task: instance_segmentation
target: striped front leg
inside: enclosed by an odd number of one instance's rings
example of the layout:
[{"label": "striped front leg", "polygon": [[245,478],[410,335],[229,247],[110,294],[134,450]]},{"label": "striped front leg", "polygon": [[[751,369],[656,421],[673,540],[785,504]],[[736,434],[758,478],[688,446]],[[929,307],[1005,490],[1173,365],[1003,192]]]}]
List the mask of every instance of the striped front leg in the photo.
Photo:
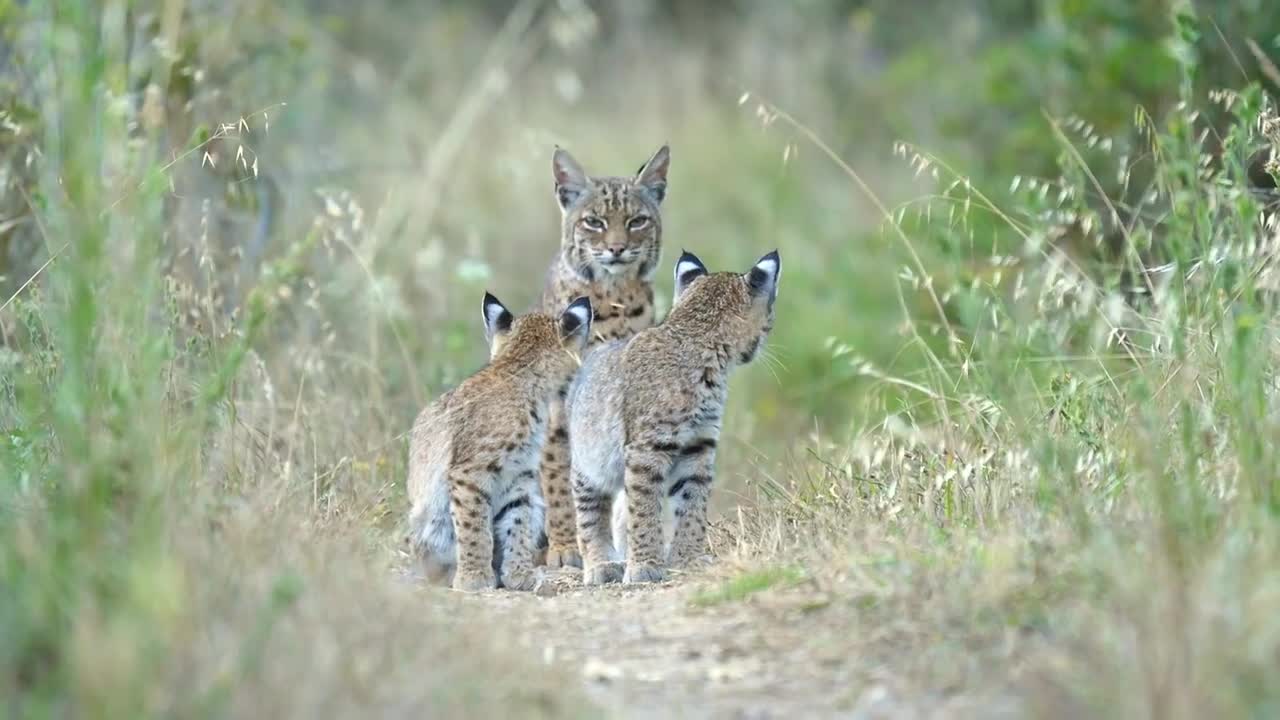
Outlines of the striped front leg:
[{"label": "striped front leg", "polygon": [[457,546],[457,566],[453,581],[453,589],[470,592],[496,588],[496,578],[493,566],[493,539],[491,519],[491,492],[494,473],[482,468],[454,468],[449,471],[451,510]]},{"label": "striped front leg", "polygon": [[663,548],[662,506],[661,495],[671,463],[670,454],[651,446],[626,448],[624,482],[628,507],[627,538],[627,561],[624,576],[624,583],[660,582],[666,578]]},{"label": "striped front leg", "polygon": [[691,442],[680,449],[675,471],[671,475],[666,491],[668,501],[671,505],[675,525],[668,557],[669,566],[682,567],[708,556],[707,537],[707,508],[713,476],[717,441],[713,438],[705,438]]},{"label": "striped front leg", "polygon": [[549,545],[546,556],[547,567],[581,567],[582,563],[578,550],[575,512],[569,477],[570,466],[568,436],[568,429],[562,400],[551,403],[541,465],[541,487],[546,506],[546,529]]},{"label": "striped front leg", "polygon": [[537,496],[538,488],[534,471],[528,470],[517,477],[515,485],[495,514],[493,521],[497,557],[495,563],[498,567],[502,587],[513,590],[534,590],[541,578],[541,571],[534,567],[535,541],[542,522],[542,506]]},{"label": "striped front leg", "polygon": [[573,491],[577,512],[579,542],[583,560],[583,582],[588,585],[598,585],[617,582],[622,579],[621,564],[613,561],[614,550],[610,525],[613,503],[621,501],[615,500],[613,488],[605,487],[595,483],[577,468],[572,468],[571,473],[573,480]]}]

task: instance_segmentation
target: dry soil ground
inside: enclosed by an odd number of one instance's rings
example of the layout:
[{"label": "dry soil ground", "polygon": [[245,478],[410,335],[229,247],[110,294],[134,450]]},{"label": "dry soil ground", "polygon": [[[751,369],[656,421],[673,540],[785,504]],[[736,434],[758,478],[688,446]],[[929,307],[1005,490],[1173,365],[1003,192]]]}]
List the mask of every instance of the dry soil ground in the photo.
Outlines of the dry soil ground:
[{"label": "dry soil ground", "polygon": [[707,598],[722,582],[706,575],[678,578],[660,585],[584,588],[572,574],[556,574],[547,588],[537,594],[498,591],[468,596],[432,588],[433,604],[451,622],[479,623],[514,639],[513,650],[537,662],[558,664],[608,716],[626,718],[878,718],[1005,717],[1018,714],[1010,707],[1001,708],[946,694],[916,691],[907,696],[882,658],[852,657],[847,633],[860,632],[840,603],[802,582],[722,602]]}]

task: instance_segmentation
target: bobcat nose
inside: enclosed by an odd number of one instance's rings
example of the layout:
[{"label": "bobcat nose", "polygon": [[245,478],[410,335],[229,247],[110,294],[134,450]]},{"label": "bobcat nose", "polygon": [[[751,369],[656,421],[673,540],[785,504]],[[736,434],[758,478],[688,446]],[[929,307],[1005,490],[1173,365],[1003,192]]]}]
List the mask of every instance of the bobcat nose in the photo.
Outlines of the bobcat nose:
[{"label": "bobcat nose", "polygon": [[611,253],[614,259],[619,259],[625,250],[625,246],[611,246],[608,248]]}]

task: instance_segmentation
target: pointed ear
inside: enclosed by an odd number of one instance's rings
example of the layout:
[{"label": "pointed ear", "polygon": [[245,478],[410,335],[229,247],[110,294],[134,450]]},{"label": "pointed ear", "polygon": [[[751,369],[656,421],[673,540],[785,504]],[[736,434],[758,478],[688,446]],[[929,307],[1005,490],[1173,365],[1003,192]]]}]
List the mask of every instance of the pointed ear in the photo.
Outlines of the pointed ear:
[{"label": "pointed ear", "polygon": [[490,293],[486,292],[483,301],[482,310],[485,329],[486,341],[492,344],[497,337],[504,335],[509,331],[514,318],[512,314],[497,298]]},{"label": "pointed ear", "polygon": [[646,189],[651,195],[656,203],[661,203],[665,197],[667,184],[667,179],[670,157],[669,146],[663,145],[638,171],[635,180],[636,184]]},{"label": "pointed ear", "polygon": [[776,299],[777,288],[781,273],[780,257],[776,249],[762,257],[746,275],[752,295],[756,297],[767,297],[770,304]]},{"label": "pointed ear", "polygon": [[675,279],[676,297],[682,295],[695,279],[708,274],[708,270],[699,258],[687,251],[683,251],[675,266]]},{"label": "pointed ear", "polygon": [[558,203],[562,210],[566,210],[584,195],[589,185],[590,180],[575,159],[564,149],[556,147],[553,157],[553,173],[555,181],[555,192]]},{"label": "pointed ear", "polygon": [[561,337],[566,340],[577,337],[584,341],[588,338],[592,319],[593,311],[589,299],[584,296],[576,299],[565,309],[560,318],[560,329]]}]

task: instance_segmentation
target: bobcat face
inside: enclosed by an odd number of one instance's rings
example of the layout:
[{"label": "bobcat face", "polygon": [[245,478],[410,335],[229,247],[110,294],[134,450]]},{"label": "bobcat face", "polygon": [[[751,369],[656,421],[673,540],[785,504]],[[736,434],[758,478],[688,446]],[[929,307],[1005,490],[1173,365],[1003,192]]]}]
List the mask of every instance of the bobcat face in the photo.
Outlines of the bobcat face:
[{"label": "bobcat face", "polygon": [[583,249],[584,254],[609,274],[617,274],[649,255],[649,249],[659,243],[660,227],[656,204],[649,202],[635,186],[626,181],[606,180],[595,181],[585,203],[575,209],[565,221],[567,235],[571,233],[574,246]]},{"label": "bobcat face", "polygon": [[583,275],[594,276],[597,270],[610,275],[618,275],[633,270],[636,276],[648,278],[656,267],[661,246],[661,222],[659,207],[665,195],[669,153],[665,145],[631,178],[589,178],[566,151],[557,149],[553,161],[557,200],[562,210],[562,239]]}]

